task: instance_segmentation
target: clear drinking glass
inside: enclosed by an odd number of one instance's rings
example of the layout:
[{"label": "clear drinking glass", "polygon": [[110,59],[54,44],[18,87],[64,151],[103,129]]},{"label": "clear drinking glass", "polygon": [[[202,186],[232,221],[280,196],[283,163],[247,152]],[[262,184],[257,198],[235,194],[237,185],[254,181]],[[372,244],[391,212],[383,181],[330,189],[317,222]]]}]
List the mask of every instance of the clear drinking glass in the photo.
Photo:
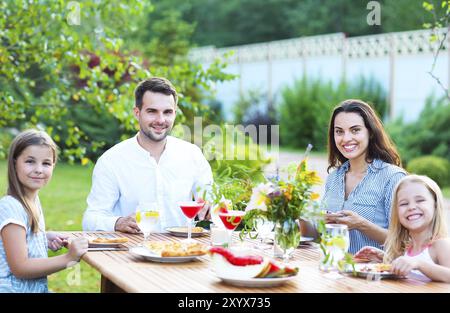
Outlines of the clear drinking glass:
[{"label": "clear drinking glass", "polygon": [[244,211],[232,210],[230,210],[226,212],[219,212],[219,216],[226,229],[227,229],[228,235],[229,240],[228,247],[231,247],[232,243],[232,236],[233,232],[237,227],[240,223],[245,213]]},{"label": "clear drinking glass", "polygon": [[256,231],[258,235],[257,236],[259,239],[261,244],[264,244],[270,236],[274,228],[275,224],[264,217],[260,217],[260,218],[255,219],[254,223],[255,231]]},{"label": "clear drinking glass", "polygon": [[211,245],[214,246],[224,246],[229,243],[228,242],[228,234],[227,229],[225,229],[222,225],[218,226],[212,223],[210,226],[210,233]]},{"label": "clear drinking glass", "polygon": [[322,251],[322,257],[319,266],[320,270],[328,272],[329,271],[337,271],[340,269],[339,262],[343,259],[345,255],[348,251],[350,243],[349,234],[347,225],[339,224],[325,224],[326,232],[322,239],[322,243],[326,252]]},{"label": "clear drinking glass", "polygon": [[138,226],[143,233],[144,237],[144,242],[147,241],[151,233],[158,231],[159,227],[159,215],[158,206],[156,202],[140,202],[136,210],[136,215],[135,215]]}]

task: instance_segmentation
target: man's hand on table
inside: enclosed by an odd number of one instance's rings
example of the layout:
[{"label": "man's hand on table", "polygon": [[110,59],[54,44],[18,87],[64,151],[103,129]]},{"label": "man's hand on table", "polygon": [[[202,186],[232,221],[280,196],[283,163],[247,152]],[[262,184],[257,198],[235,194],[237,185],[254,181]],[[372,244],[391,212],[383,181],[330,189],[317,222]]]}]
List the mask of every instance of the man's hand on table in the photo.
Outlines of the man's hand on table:
[{"label": "man's hand on table", "polygon": [[129,216],[124,217],[120,217],[116,222],[115,227],[115,231],[120,231],[120,232],[136,234],[136,233],[140,233],[140,229],[137,224],[135,218],[134,214]]},{"label": "man's hand on table", "polygon": [[201,210],[198,214],[198,217],[199,221],[205,220],[209,220],[211,219],[210,210],[211,204],[207,202],[206,202],[202,209]]}]

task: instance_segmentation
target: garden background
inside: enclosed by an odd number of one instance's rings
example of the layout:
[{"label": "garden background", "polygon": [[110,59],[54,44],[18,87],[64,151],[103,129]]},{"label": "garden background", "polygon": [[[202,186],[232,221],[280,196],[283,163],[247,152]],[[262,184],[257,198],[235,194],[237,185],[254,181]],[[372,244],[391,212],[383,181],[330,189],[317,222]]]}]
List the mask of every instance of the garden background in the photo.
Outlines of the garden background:
[{"label": "garden background", "polygon": [[[346,98],[360,98],[372,104],[383,118],[389,132],[399,149],[405,166],[409,171],[429,175],[440,183],[446,197],[450,199],[450,111],[448,90],[436,80],[437,91],[428,98],[416,120],[388,119],[389,99],[385,85],[370,77],[352,77],[334,83],[303,73],[284,86],[276,101],[266,102],[264,97],[266,90],[235,90],[236,100],[228,115],[217,94],[217,85],[238,80],[237,75],[227,70],[229,57],[219,57],[205,66],[188,57],[192,47],[211,46],[222,47],[341,32],[349,37],[421,29],[448,28],[449,1],[391,0],[379,1],[381,12],[381,25],[368,25],[368,1],[353,0],[269,0],[265,1],[253,0],[163,0],[143,1],[138,0],[34,1],[11,0],[0,3],[0,194],[6,193],[6,154],[10,141],[20,130],[32,127],[45,130],[54,138],[61,150],[60,159],[51,182],[40,194],[48,230],[79,230],[91,182],[91,173],[96,160],[102,153],[116,143],[135,134],[137,126],[132,114],[134,103],[133,91],[137,82],[150,76],[164,76],[173,82],[180,94],[177,123],[194,128],[194,116],[202,116],[204,128],[209,125],[280,125],[280,147],[279,159],[263,154],[266,147],[256,139],[236,131],[237,136],[245,137],[244,144],[232,146],[238,156],[247,156],[247,160],[219,160],[220,151],[208,151],[214,154],[210,162],[217,182],[227,184],[230,197],[239,194],[240,180],[262,180],[263,174],[272,175],[287,162],[299,160],[307,143],[316,146],[308,164],[325,178],[327,124],[332,107]],[[96,271],[82,263],[81,268],[72,268],[49,277],[49,288],[56,292],[98,292],[100,279]],[[437,52],[447,52],[448,45],[440,45],[442,38],[430,38],[430,44],[437,45]],[[175,129],[173,135],[182,136],[181,129]],[[258,155],[257,159],[248,159],[249,155]]]}]

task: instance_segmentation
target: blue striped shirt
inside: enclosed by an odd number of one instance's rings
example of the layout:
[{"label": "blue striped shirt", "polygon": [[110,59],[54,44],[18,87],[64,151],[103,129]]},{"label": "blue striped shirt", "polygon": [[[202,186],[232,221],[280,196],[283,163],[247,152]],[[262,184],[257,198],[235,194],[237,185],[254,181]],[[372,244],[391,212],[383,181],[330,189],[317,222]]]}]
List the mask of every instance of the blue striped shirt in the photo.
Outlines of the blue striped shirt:
[{"label": "blue striped shirt", "polygon": [[[345,175],[350,166],[349,161],[345,162],[328,176],[325,187],[324,203],[329,211],[336,212],[342,210],[348,210],[353,211],[370,222],[386,229],[389,227],[391,205],[393,190],[396,185],[406,174],[405,170],[401,168],[378,159],[376,159],[371,163],[369,163],[367,173],[345,200]],[[382,249],[381,245],[376,242],[357,229],[349,230],[350,238],[350,243],[349,252],[354,254],[361,248],[367,245],[376,247]]]},{"label": "blue striped shirt", "polygon": [[[39,199],[35,200],[41,214],[39,221],[39,232],[33,233],[28,221],[28,215],[20,202],[11,196],[6,196],[0,199],[0,231],[9,224],[16,224],[26,228],[26,235],[28,258],[47,258],[48,256],[44,217],[40,206]],[[29,293],[37,293],[48,292],[47,276],[34,279],[21,279],[14,276],[10,269],[9,265],[6,258],[6,252],[0,236],[0,292]]]}]

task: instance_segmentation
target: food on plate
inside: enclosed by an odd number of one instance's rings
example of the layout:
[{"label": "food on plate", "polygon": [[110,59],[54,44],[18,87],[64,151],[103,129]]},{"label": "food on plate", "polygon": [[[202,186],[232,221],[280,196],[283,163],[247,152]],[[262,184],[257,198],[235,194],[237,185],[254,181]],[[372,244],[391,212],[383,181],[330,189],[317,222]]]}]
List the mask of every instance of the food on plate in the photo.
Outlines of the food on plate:
[{"label": "food on plate", "polygon": [[90,241],[91,243],[100,244],[109,244],[120,243],[124,243],[128,242],[128,238],[124,237],[107,238],[101,237],[97,237],[97,238]]},{"label": "food on plate", "polygon": [[374,267],[377,272],[390,272],[392,268],[391,264],[379,263],[377,264],[375,264]]},{"label": "food on plate", "polygon": [[373,247],[369,246],[365,246],[362,248],[357,252],[355,254],[353,258],[355,262],[359,263],[372,262],[382,262],[384,257],[384,251],[380,249]]},{"label": "food on plate", "polygon": [[154,253],[162,257],[177,257],[194,256],[198,256],[206,254],[208,250],[206,245],[196,242],[192,243],[176,242],[154,241],[144,243],[145,247]]},{"label": "food on plate", "polygon": [[364,272],[372,272],[377,273],[390,272],[392,267],[391,264],[382,263],[378,263],[376,264],[372,264],[372,266],[368,265],[361,268],[360,270]]},{"label": "food on plate", "polygon": [[240,279],[263,278],[278,278],[292,276],[296,275],[298,272],[298,268],[289,266],[271,259],[255,254],[242,253],[221,247],[213,247],[208,251],[211,256],[216,273],[220,276],[230,277]]},{"label": "food on plate", "polygon": [[[168,230],[174,232],[178,232],[187,233],[188,231],[187,227],[171,227],[166,230]],[[204,231],[205,230],[201,227],[192,227],[192,233],[203,233]]]},{"label": "food on plate", "polygon": [[277,278],[293,276],[297,275],[298,271],[298,268],[296,267],[289,266],[277,261],[273,260],[269,260],[269,263],[265,270],[258,275],[257,278]]}]

